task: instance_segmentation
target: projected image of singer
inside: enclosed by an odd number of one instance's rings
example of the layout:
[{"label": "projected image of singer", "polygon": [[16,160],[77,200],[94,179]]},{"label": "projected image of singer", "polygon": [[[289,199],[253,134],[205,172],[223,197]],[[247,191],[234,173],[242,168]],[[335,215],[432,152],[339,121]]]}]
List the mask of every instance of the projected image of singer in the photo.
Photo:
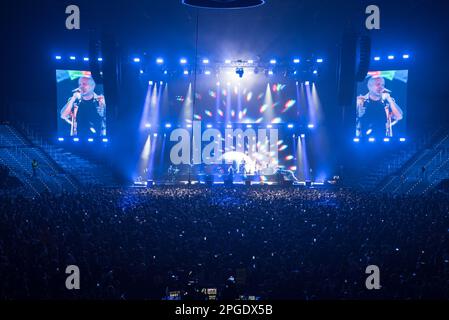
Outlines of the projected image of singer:
[{"label": "projected image of singer", "polygon": [[393,137],[393,128],[397,123],[403,119],[403,112],[392,97],[390,96],[391,91],[385,88],[385,80],[381,77],[373,77],[368,80],[368,86],[369,92],[364,96],[357,96],[357,125],[356,134],[358,137],[363,136],[380,137],[382,136]]},{"label": "projected image of singer", "polygon": [[68,101],[61,111],[61,118],[71,125],[70,136],[87,136],[106,135],[106,122],[105,124],[106,106],[104,95],[99,95],[94,92],[96,84],[93,78],[88,76],[80,77],[78,82],[79,86],[77,89],[73,90],[73,96]]}]

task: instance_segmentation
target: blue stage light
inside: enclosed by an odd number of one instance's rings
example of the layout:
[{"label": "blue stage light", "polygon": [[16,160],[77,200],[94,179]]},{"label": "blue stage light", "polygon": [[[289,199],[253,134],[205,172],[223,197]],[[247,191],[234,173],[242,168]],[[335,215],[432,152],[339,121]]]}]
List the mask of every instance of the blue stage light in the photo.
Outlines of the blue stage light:
[{"label": "blue stage light", "polygon": [[62,58],[62,57],[58,55],[59,56],[55,56],[56,61],[57,60],[61,60]]},{"label": "blue stage light", "polygon": [[132,60],[136,63],[140,63],[141,61],[141,59],[137,57]]},{"label": "blue stage light", "polygon": [[270,124],[269,123],[266,127],[269,129],[271,129],[273,126]]},{"label": "blue stage light", "polygon": [[360,139],[356,137],[356,138],[353,139],[353,141],[357,143],[360,142]]},{"label": "blue stage light", "polygon": [[187,59],[183,58],[180,59],[180,64],[183,64],[181,65],[187,64]]},{"label": "blue stage light", "polygon": [[323,63],[324,60],[321,58],[319,58],[315,61],[318,63]]},{"label": "blue stage light", "polygon": [[278,62],[274,59],[271,59],[270,61],[271,62],[269,63],[273,65],[277,63]]},{"label": "blue stage light", "polygon": [[79,142],[81,140],[78,138],[73,138],[74,143],[75,142]]},{"label": "blue stage light", "polygon": [[140,74],[143,74],[145,72],[142,70],[140,70]]},{"label": "blue stage light", "polygon": [[249,61],[248,59],[248,64],[253,64],[254,62],[254,60],[250,59]]},{"label": "blue stage light", "polygon": [[373,137],[371,137],[367,140],[370,142],[375,142],[375,138]]},{"label": "blue stage light", "polygon": [[388,58],[388,60],[394,60],[395,58],[395,56],[393,55],[389,55]]},{"label": "blue stage light", "polygon": [[310,83],[309,81],[305,81],[305,85],[307,86],[311,84]]},{"label": "blue stage light", "polygon": [[308,128],[311,129],[312,129],[316,126],[313,124],[308,124]]},{"label": "blue stage light", "polygon": [[403,59],[409,59],[410,55],[408,54],[404,54],[403,57]]},{"label": "blue stage light", "polygon": [[390,142],[390,138],[386,137],[382,140],[385,142]]},{"label": "blue stage light", "polygon": [[145,125],[146,128],[151,128],[152,126],[152,125],[148,123],[146,124]]},{"label": "blue stage light", "polygon": [[232,129],[232,125],[230,124],[228,124],[227,127],[228,129]]},{"label": "blue stage light", "polygon": [[157,64],[163,64],[164,63],[164,59],[162,58],[157,58],[156,61]]},{"label": "blue stage light", "polygon": [[292,124],[288,124],[288,128],[290,129],[294,128],[294,125]]},{"label": "blue stage light", "polygon": [[98,60],[100,62],[104,61],[103,60],[103,58],[99,57]]},{"label": "blue stage light", "polygon": [[210,123],[209,125],[208,123],[207,128],[209,128],[209,129],[213,127]]},{"label": "blue stage light", "polygon": [[168,71],[166,70],[164,70],[164,75],[167,75],[168,73]]},{"label": "blue stage light", "polygon": [[76,57],[74,56],[70,56],[70,60],[74,61],[75,59],[76,61]]},{"label": "blue stage light", "polygon": [[313,74],[317,75],[315,74],[318,74],[318,72],[319,71],[315,70],[314,69]]},{"label": "blue stage light", "polygon": [[153,85],[153,81],[150,80],[149,82],[149,86],[152,86]]},{"label": "blue stage light", "polygon": [[220,82],[217,82],[216,85],[219,86],[220,86]]},{"label": "blue stage light", "polygon": [[102,142],[107,143],[109,141],[108,138],[104,138],[103,137]]},{"label": "blue stage light", "polygon": [[93,142],[95,140],[92,138],[88,138],[88,142]]},{"label": "blue stage light", "polygon": [[301,138],[305,138],[305,134],[301,134],[300,136]]},{"label": "blue stage light", "polygon": [[247,124],[246,127],[248,128],[252,128],[252,125],[251,124]]},{"label": "blue stage light", "polygon": [[298,64],[300,63],[300,59],[297,58],[293,60],[293,63]]},{"label": "blue stage light", "polygon": [[157,133],[154,133],[153,136],[154,137],[156,138],[158,135]]},{"label": "blue stage light", "polygon": [[164,126],[167,128],[171,128],[173,126],[169,123],[168,123]]},{"label": "blue stage light", "polygon": [[83,60],[83,61],[88,62],[89,60],[89,58],[88,57],[84,57]]},{"label": "blue stage light", "polygon": [[269,70],[268,75],[270,75],[270,76],[274,74],[275,73],[271,70]]},{"label": "blue stage light", "polygon": [[226,59],[225,62],[225,64],[231,64],[231,60],[230,59]]},{"label": "blue stage light", "polygon": [[374,58],[375,61],[379,61],[382,59],[378,56],[377,56],[375,57]]},{"label": "blue stage light", "polygon": [[205,73],[205,75],[210,75],[211,73],[211,71],[210,70],[206,70]]},{"label": "blue stage light", "polygon": [[209,64],[210,60],[209,62],[209,59],[205,58],[207,59],[203,59],[202,63],[203,61],[203,64]]},{"label": "blue stage light", "polygon": [[189,71],[188,70],[184,70],[183,74],[185,75],[189,75]]},{"label": "blue stage light", "polygon": [[399,140],[400,142],[404,142],[407,140],[404,138],[400,138]]},{"label": "blue stage light", "polygon": [[63,142],[65,140],[63,139],[65,138],[62,137],[58,138],[59,143],[60,142]]}]

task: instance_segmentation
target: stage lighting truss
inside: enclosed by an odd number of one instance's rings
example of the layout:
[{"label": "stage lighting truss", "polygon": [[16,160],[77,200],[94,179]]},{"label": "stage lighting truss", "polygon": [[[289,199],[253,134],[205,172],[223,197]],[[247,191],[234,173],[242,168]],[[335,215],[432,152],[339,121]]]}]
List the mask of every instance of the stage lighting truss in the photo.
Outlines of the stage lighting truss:
[{"label": "stage lighting truss", "polygon": [[[181,56],[176,62],[176,64],[170,66],[169,60],[162,56],[145,59],[146,53],[142,53],[135,55],[131,55],[127,58],[131,66],[135,66],[136,74],[146,79],[145,75],[158,76],[165,78],[178,75],[185,76],[193,75],[196,69],[197,74],[209,76],[221,74],[237,74],[241,79],[247,75],[255,75],[260,74],[268,77],[275,76],[290,76],[299,81],[314,81],[320,74],[323,67],[326,63],[326,59],[319,56],[302,57],[298,55],[294,55],[289,58],[266,57],[263,61],[259,58],[233,59],[228,58],[221,60],[203,57],[198,57],[197,61]],[[67,56],[57,55],[52,57],[59,63],[65,63],[67,62],[81,64],[90,61],[90,57],[80,58],[74,55]],[[102,58],[94,58],[100,62]],[[409,54],[404,54],[404,57],[409,57]]]}]

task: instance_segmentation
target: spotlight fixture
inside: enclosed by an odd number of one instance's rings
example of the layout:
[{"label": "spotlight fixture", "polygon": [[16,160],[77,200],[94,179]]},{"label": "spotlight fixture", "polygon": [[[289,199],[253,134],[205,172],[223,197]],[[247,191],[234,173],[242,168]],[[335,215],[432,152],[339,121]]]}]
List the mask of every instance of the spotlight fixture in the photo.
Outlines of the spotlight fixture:
[{"label": "spotlight fixture", "polygon": [[240,67],[237,67],[236,70],[236,74],[238,74],[240,78],[242,78],[244,74],[244,69]]}]

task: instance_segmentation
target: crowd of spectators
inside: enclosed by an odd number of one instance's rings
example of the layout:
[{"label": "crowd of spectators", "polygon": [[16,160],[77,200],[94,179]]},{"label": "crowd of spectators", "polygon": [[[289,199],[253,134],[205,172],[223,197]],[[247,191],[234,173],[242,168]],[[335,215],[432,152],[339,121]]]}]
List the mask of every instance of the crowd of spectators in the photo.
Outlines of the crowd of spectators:
[{"label": "crowd of spectators", "polygon": [[[366,193],[343,189],[328,190],[267,186],[212,186],[158,186],[150,188],[92,188],[82,193],[55,195],[47,193],[33,199],[4,196],[0,197],[0,299],[163,299],[172,291],[180,291],[183,299],[204,299],[201,288],[217,288],[218,299],[236,299],[241,295],[272,299],[414,299],[449,298],[449,197],[441,193],[421,197]],[[365,285],[368,265],[377,265],[380,270],[381,290],[368,290]],[[80,290],[68,290],[65,285],[68,265],[77,265],[80,271]]]}]

